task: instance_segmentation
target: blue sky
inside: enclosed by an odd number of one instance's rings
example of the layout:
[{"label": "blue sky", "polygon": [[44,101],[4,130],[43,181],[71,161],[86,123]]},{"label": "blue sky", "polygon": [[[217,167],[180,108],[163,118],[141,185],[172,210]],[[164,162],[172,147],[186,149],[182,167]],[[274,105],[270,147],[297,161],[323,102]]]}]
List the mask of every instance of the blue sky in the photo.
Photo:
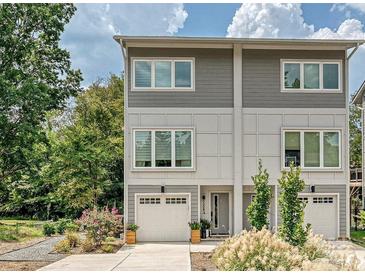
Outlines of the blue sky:
[{"label": "blue sky", "polygon": [[[209,36],[297,38],[365,39],[365,4],[258,4],[247,3],[241,4],[84,4],[77,4],[78,10],[66,28],[61,40],[61,45],[70,51],[74,68],[81,68],[84,79],[83,85],[86,86],[99,78],[105,78],[111,73],[121,74],[122,70],[122,58],[119,46],[112,38],[113,34],[141,35]],[[365,66],[361,65],[365,62],[365,45],[355,54],[350,63],[350,91],[352,92],[357,89],[365,78]]]}]

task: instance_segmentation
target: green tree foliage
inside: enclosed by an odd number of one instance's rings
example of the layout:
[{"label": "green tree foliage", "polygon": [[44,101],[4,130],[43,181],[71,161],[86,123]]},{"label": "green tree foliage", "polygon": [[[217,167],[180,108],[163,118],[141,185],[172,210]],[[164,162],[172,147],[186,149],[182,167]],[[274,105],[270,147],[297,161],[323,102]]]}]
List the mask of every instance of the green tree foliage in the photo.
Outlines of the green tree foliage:
[{"label": "green tree foliage", "polygon": [[44,149],[47,144],[47,137],[42,127],[46,119],[46,113],[51,110],[63,108],[68,97],[76,95],[80,90],[81,72],[71,69],[70,54],[59,46],[60,36],[76,9],[72,4],[0,4],[0,192],[0,205],[4,205],[11,199],[15,204],[23,202],[20,195],[12,189],[22,189],[21,193],[28,192],[34,197],[36,193],[34,187],[26,184],[29,179],[39,177],[39,157],[43,158]]},{"label": "green tree foliage", "polygon": [[48,175],[56,190],[53,196],[56,206],[62,205],[67,216],[78,216],[86,208],[90,208],[94,206],[115,205],[121,207],[123,192],[123,125],[123,80],[113,74],[104,86],[101,82],[95,83],[76,99],[77,106],[72,116],[72,123],[63,127],[51,135],[53,153],[50,159]]},{"label": "green tree foliage", "polygon": [[280,189],[279,204],[282,223],[279,227],[279,234],[282,239],[286,241],[295,246],[302,246],[306,241],[308,233],[308,227],[304,229],[304,210],[305,204],[301,202],[298,198],[298,193],[304,190],[305,185],[304,180],[300,179],[301,171],[299,167],[295,167],[293,163],[290,164],[290,169],[288,172],[284,171],[282,173],[282,177],[278,181]]},{"label": "green tree foliage", "polygon": [[360,168],[362,164],[362,142],[361,137],[362,139],[361,124],[361,109],[360,109],[356,106],[352,104],[350,106],[349,126],[349,130],[350,156],[350,167],[353,168]]},{"label": "green tree foliage", "polygon": [[268,186],[268,181],[269,175],[266,169],[263,170],[261,158],[259,161],[258,174],[252,177],[253,182],[256,193],[254,199],[248,207],[246,211],[249,221],[254,228],[261,230],[264,226],[268,227],[269,223],[268,218],[270,204],[271,194],[271,190],[269,184]]}]

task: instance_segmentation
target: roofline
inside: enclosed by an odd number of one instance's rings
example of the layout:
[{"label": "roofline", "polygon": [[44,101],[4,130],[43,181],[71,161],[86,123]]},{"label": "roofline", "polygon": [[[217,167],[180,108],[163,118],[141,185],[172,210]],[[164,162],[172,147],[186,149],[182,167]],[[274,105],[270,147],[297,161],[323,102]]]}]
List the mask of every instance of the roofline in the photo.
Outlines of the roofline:
[{"label": "roofline", "polygon": [[365,90],[365,79],[362,84],[353,97],[352,101],[350,102],[353,104],[360,105],[362,104],[362,100]]},{"label": "roofline", "polygon": [[122,41],[124,47],[125,42],[168,42],[201,43],[210,43],[231,44],[235,43],[248,44],[259,44],[263,45],[268,44],[275,44],[279,45],[284,44],[292,44],[299,45],[297,44],[308,45],[324,45],[341,46],[347,49],[355,47],[365,43],[365,40],[356,40],[323,39],[293,39],[261,38],[238,38],[216,37],[193,37],[171,36],[134,36],[116,35],[112,38],[119,43]]}]

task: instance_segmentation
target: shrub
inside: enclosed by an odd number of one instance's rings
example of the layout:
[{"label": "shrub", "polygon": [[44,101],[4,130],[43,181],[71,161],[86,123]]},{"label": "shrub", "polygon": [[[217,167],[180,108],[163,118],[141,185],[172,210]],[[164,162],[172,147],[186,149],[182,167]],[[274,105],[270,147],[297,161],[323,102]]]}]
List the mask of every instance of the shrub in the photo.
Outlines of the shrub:
[{"label": "shrub", "polygon": [[68,241],[71,248],[75,247],[79,244],[80,240],[80,238],[78,234],[74,232],[66,232],[66,237],[64,238]]},{"label": "shrub", "polygon": [[104,244],[101,246],[101,250],[106,253],[113,253],[114,249],[112,245],[108,244]]},{"label": "shrub", "polygon": [[64,233],[66,229],[68,224],[72,223],[72,220],[68,219],[59,219],[56,224],[56,232],[60,234],[64,234]]},{"label": "shrub", "polygon": [[98,211],[96,208],[92,210],[85,210],[80,218],[75,222],[78,224],[87,232],[87,237],[92,239],[97,246],[100,246],[101,242],[108,236],[111,234],[116,234],[120,232],[121,224],[121,215],[115,213],[115,211],[111,212],[108,208],[103,208],[105,209]]},{"label": "shrub", "polygon": [[85,252],[90,252],[94,250],[95,248],[95,241],[94,243],[93,239],[87,237],[86,239],[81,242],[81,249]]},{"label": "shrub", "polygon": [[79,225],[78,225],[73,222],[69,222],[71,223],[67,223],[65,229],[66,227],[66,232],[68,231],[73,232],[77,232],[79,229]]},{"label": "shrub", "polygon": [[331,252],[333,251],[333,247],[329,243],[325,241],[321,235],[314,235],[311,229],[308,234],[307,239],[303,246],[301,248],[301,252],[308,260],[313,261],[319,259],[325,258],[331,256]]},{"label": "shrub", "polygon": [[262,163],[261,158],[259,161],[258,174],[252,177],[256,194],[253,200],[249,206],[246,211],[250,224],[254,227],[259,230],[264,227],[268,227],[269,223],[268,217],[270,204],[271,194],[271,189],[269,185],[268,186],[268,181],[269,175],[266,169],[262,170]]},{"label": "shrub", "polygon": [[205,219],[201,219],[200,221],[201,229],[210,229],[211,225],[210,221],[209,221]]},{"label": "shrub", "polygon": [[215,249],[212,257],[215,264],[219,270],[230,271],[234,271],[257,270],[261,271],[282,270],[289,270],[301,267],[303,257],[300,253],[298,248],[292,246],[288,243],[282,240],[265,228],[261,229],[263,230],[258,231],[254,229],[248,232],[244,231],[240,234],[226,240]]},{"label": "shrub", "polygon": [[66,239],[64,239],[60,241],[54,246],[54,250],[59,253],[70,253],[71,249],[71,247],[70,242]]},{"label": "shrub", "polygon": [[115,242],[116,240],[116,238],[112,237],[107,237],[105,240],[105,242]]},{"label": "shrub", "polygon": [[279,228],[279,234],[282,239],[295,246],[301,246],[305,243],[308,231],[309,230],[304,228],[304,204],[298,198],[298,193],[304,190],[305,185],[304,181],[300,179],[301,171],[297,166],[296,168],[292,162],[290,165],[290,169],[288,172],[284,171],[282,173],[282,177],[278,180],[279,184],[281,190],[279,198],[280,214],[282,218],[282,222]]},{"label": "shrub", "polygon": [[45,236],[49,236],[54,235],[56,231],[55,226],[53,223],[44,223],[43,226],[43,233]]}]

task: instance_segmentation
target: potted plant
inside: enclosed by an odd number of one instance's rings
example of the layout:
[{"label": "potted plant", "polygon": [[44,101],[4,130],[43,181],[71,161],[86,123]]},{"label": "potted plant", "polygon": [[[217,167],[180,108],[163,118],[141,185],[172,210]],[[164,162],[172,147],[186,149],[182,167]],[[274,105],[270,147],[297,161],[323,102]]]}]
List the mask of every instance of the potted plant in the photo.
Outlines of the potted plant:
[{"label": "potted plant", "polygon": [[189,225],[191,229],[191,243],[194,244],[200,243],[201,238],[200,237],[200,232],[201,224],[198,222],[191,222],[193,223],[189,223]]},{"label": "potted plant", "polygon": [[209,237],[209,232],[210,226],[211,226],[209,221],[205,219],[201,219],[200,224],[201,222],[201,238],[204,239],[208,237]]},{"label": "potted plant", "polygon": [[139,227],[135,224],[129,224],[127,227],[126,240],[127,244],[135,244],[136,242],[136,232]]}]

